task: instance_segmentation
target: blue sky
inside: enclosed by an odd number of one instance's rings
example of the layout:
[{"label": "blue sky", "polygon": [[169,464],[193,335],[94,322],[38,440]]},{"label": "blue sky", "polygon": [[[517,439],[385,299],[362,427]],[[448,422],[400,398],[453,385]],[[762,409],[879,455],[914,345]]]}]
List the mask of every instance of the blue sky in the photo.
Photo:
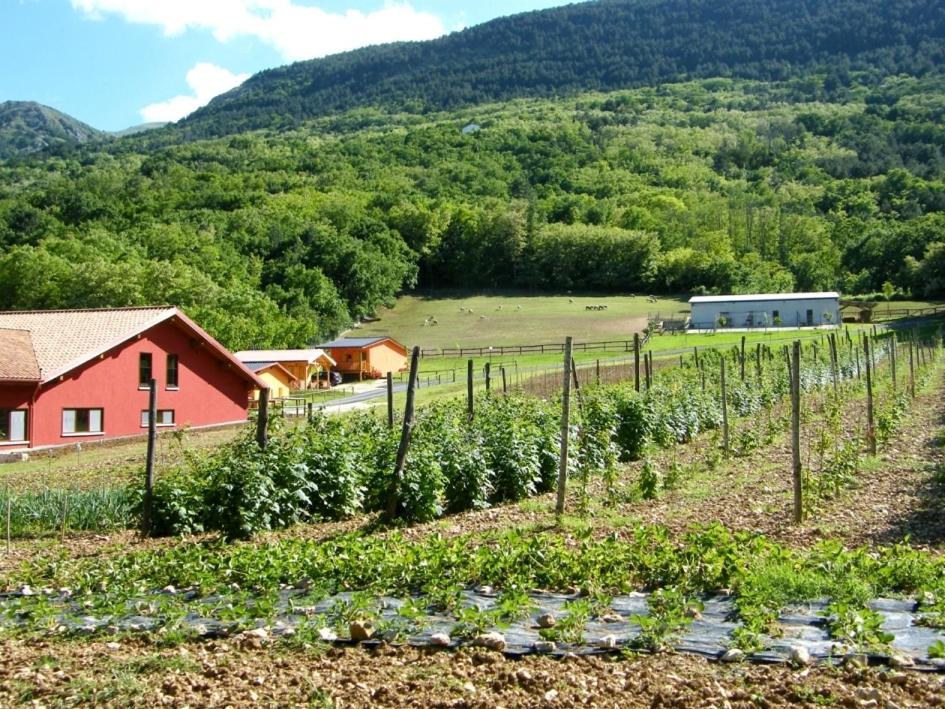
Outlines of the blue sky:
[{"label": "blue sky", "polygon": [[117,130],[149,120],[175,120],[261,69],[386,41],[429,38],[499,16],[563,4],[563,0],[506,0],[499,2],[428,0],[0,0],[0,67],[0,100],[33,100],[56,108],[100,129]]}]

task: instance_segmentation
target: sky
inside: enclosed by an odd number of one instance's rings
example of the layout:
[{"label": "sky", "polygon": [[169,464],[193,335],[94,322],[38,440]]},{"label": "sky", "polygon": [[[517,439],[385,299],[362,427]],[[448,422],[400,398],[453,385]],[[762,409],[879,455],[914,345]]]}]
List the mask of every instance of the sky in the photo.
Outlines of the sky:
[{"label": "sky", "polygon": [[35,101],[56,108],[100,130],[119,130],[146,122],[177,120],[263,69],[390,41],[429,39],[504,15],[561,5],[566,0],[504,0],[500,2],[459,0],[0,0],[0,100]]}]

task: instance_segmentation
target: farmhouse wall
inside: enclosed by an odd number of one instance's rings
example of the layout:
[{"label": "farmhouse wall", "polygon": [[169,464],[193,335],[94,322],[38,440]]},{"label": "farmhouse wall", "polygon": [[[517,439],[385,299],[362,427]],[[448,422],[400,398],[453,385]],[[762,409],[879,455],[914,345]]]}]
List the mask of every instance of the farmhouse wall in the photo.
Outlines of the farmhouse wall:
[{"label": "farmhouse wall", "polygon": [[[212,425],[246,420],[250,385],[229,363],[225,363],[200,340],[192,337],[171,323],[165,322],[64,376],[61,380],[45,385],[34,405],[32,413],[33,447],[142,434],[147,430],[141,423],[141,412],[148,409],[149,391],[138,387],[139,354],[148,352],[152,353],[152,371],[157,383],[157,409],[173,409],[176,427]],[[64,408],[103,408],[104,433],[96,435],[63,435],[62,430],[62,412]],[[177,390],[166,386],[166,363],[168,354],[179,356]]]}]

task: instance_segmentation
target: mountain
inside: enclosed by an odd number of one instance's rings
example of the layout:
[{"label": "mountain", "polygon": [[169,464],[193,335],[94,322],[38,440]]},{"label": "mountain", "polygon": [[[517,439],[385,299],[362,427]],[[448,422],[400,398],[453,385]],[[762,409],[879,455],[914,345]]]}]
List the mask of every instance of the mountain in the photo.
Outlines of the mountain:
[{"label": "mountain", "polygon": [[60,146],[71,146],[108,138],[108,134],[97,130],[68,115],[47,106],[35,102],[7,101],[0,103],[0,159],[37,152]]},{"label": "mountain", "polygon": [[945,5],[938,0],[628,0],[601,0],[502,18],[431,41],[376,46],[261,72],[191,115],[177,130],[190,138],[224,135],[260,128],[283,129],[312,118],[365,106],[415,112],[442,110],[518,97],[539,97],[571,94],[584,90],[610,90],[706,77],[731,77],[777,81],[823,71],[842,83],[850,70],[864,70],[878,77],[898,73],[919,75],[945,62]]},{"label": "mountain", "polygon": [[158,129],[168,125],[168,122],[152,122],[135,125],[119,131],[113,131],[109,133],[116,137],[122,137],[135,135]]}]

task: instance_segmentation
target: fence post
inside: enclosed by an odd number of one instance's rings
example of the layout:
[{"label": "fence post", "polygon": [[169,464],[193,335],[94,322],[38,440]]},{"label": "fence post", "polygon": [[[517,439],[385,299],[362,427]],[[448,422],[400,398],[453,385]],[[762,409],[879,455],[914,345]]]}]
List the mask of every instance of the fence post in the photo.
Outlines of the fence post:
[{"label": "fence post", "polygon": [[831,366],[831,371],[834,390],[837,391],[839,386],[839,365],[837,345],[835,333],[830,333],[829,340],[829,347]]},{"label": "fence post", "polygon": [[508,391],[506,372],[505,366],[500,367],[502,382],[503,395],[507,395]]},{"label": "fence post", "polygon": [[864,337],[864,357],[866,365],[867,401],[867,441],[871,455],[875,455],[877,451],[874,423],[873,396],[872,377],[873,369],[871,356],[870,339],[868,335]]},{"label": "fence post", "polygon": [[596,359],[596,369],[595,380],[597,385],[600,385],[601,380],[600,369],[600,359]]},{"label": "fence post", "polygon": [[746,341],[746,336],[742,335],[741,339],[740,348],[739,358],[740,366],[740,379],[744,382],[746,377],[745,372],[745,363],[746,357],[745,353]]},{"label": "fence post", "polygon": [[916,399],[915,381],[914,356],[913,340],[910,338],[908,342],[909,352],[910,387],[911,398]]},{"label": "fence post", "polygon": [[646,390],[649,392],[652,387],[652,352],[644,354],[645,363],[646,385]]},{"label": "fence post", "polygon": [[474,403],[473,382],[474,363],[473,359],[469,359],[467,363],[467,412],[470,422],[474,416]]},{"label": "fence post", "polygon": [[388,372],[386,378],[387,402],[387,410],[388,428],[393,430],[394,424],[394,418],[393,377],[392,372]]},{"label": "fence post", "polygon": [[491,392],[490,391],[491,385],[491,363],[487,362],[485,365],[485,388],[487,393]]},{"label": "fence post", "polygon": [[12,493],[9,482],[6,487],[7,498],[6,503],[6,546],[8,555],[12,554],[11,533],[12,511]]},{"label": "fence post", "polygon": [[306,407],[306,418],[309,423],[313,422],[314,402],[307,402]]},{"label": "fence post", "polygon": [[[149,382],[149,407],[145,475],[145,485],[142,514],[142,533],[145,537],[150,536],[152,529],[153,498],[154,459],[155,453],[157,406],[157,389],[156,380],[152,378]],[[264,389],[262,393],[267,394],[269,389]],[[65,526],[65,515],[63,521],[63,530]]]},{"label": "fence post", "polygon": [[890,340],[890,347],[889,345],[891,367],[892,385],[893,394],[895,395],[897,391],[897,361],[896,363],[897,338],[895,332]]},{"label": "fence post", "polygon": [[727,397],[726,376],[725,357],[720,358],[720,378],[721,396],[723,423],[723,449],[727,454],[729,451],[729,425],[728,418]]},{"label": "fence post", "polygon": [[640,392],[640,339],[638,333],[634,333],[633,343],[634,353],[634,379],[635,391]]},{"label": "fence post", "polygon": [[388,496],[385,512],[387,519],[392,519],[396,517],[399,504],[400,484],[402,480],[414,421],[415,392],[418,375],[418,371],[420,350],[419,346],[414,346],[412,351],[404,417],[401,437],[397,453],[394,472]]},{"label": "fence post", "polygon": [[800,441],[800,360],[801,344],[799,340],[795,340],[793,354],[791,372],[792,420],[792,467],[794,511],[794,524],[800,524],[804,519]]},{"label": "fence post", "polygon": [[572,345],[572,337],[567,335],[564,348],[563,382],[560,453],[557,487],[556,515],[564,514],[568,464],[569,427],[570,409],[570,392]]},{"label": "fence post", "polygon": [[756,347],[756,369],[757,379],[760,385],[762,378],[762,354],[761,343],[759,342]]},{"label": "fence post", "polygon": [[269,412],[270,388],[262,388],[260,392],[258,411],[256,439],[259,448],[265,450],[268,442],[268,424]]}]

